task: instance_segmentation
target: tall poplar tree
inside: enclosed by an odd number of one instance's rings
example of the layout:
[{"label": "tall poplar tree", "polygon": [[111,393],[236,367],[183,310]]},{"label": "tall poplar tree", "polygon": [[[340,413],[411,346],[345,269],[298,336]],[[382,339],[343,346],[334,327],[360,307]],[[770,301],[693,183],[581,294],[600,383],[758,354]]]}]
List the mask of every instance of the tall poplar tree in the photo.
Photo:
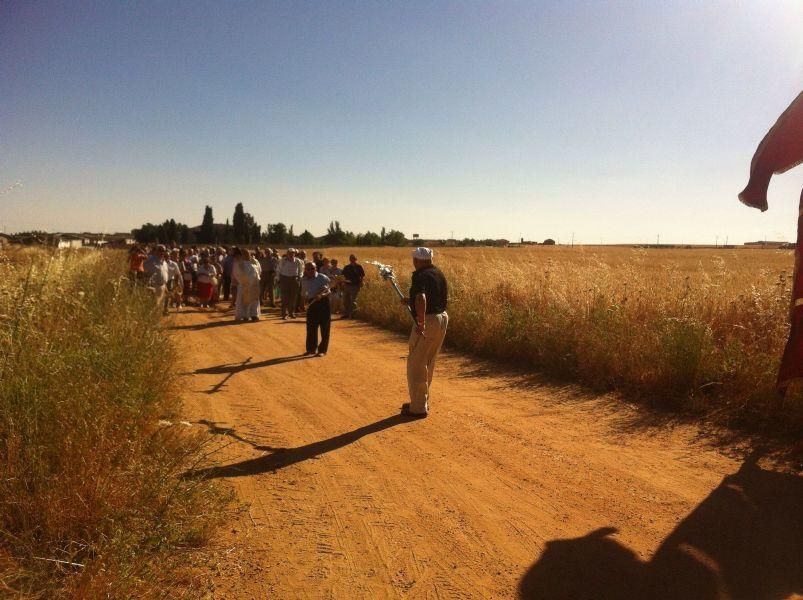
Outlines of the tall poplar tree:
[{"label": "tall poplar tree", "polygon": [[212,209],[208,204],[205,208],[204,216],[202,222],[199,234],[199,242],[204,243],[212,243],[215,241],[214,222]]},{"label": "tall poplar tree", "polygon": [[234,242],[238,244],[245,244],[249,243],[249,231],[244,209],[242,203],[238,203],[235,207],[232,223]]}]

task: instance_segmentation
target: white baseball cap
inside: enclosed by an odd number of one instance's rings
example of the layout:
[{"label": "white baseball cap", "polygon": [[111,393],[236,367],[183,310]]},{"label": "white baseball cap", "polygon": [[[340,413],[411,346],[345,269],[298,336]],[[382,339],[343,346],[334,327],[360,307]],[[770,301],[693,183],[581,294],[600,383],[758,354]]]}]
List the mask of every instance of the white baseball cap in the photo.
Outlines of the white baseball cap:
[{"label": "white baseball cap", "polygon": [[434,255],[433,250],[425,247],[417,247],[412,253],[413,258],[431,261]]}]

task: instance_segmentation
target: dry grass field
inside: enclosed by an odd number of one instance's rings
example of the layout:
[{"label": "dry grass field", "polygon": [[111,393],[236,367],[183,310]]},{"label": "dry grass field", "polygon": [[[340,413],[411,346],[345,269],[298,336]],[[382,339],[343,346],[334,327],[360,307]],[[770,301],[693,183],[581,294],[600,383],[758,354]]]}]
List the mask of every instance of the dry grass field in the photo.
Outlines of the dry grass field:
[{"label": "dry grass field", "polygon": [[[443,269],[450,283],[450,325],[447,342],[452,347],[530,368],[559,378],[578,379],[595,389],[620,390],[661,407],[702,412],[730,425],[798,432],[803,424],[803,404],[796,389],[783,401],[776,396],[773,386],[788,330],[789,297],[794,258],[791,250],[733,249],[650,249],[580,246],[538,246],[515,248],[436,248],[436,263]],[[359,299],[360,317],[390,328],[407,331],[410,318],[400,309],[388,284],[381,281],[367,261],[374,260],[395,265],[402,290],[408,289],[411,265],[409,248],[335,248],[326,254],[345,260],[353,250],[364,264],[369,277]]]},{"label": "dry grass field", "polygon": [[0,252],[0,597],[56,598],[102,598],[181,597],[193,582],[182,578],[188,553],[179,551],[202,544],[220,518],[223,495],[208,483],[188,482],[176,477],[203,451],[201,436],[185,434],[180,427],[161,427],[158,420],[171,417],[179,407],[173,340],[163,334],[160,314],[140,289],[133,289],[123,275],[126,255],[121,252],[67,252],[26,249]]},{"label": "dry grass field", "polygon": [[[123,252],[49,252],[27,249],[0,254],[0,590],[11,595],[34,597],[117,597],[182,596],[193,581],[184,573],[188,548],[204,543],[222,513],[222,494],[205,482],[177,477],[192,461],[203,458],[200,437],[180,433],[180,428],[158,426],[161,418],[173,419],[180,405],[174,342],[148,299],[122,276],[125,262]],[[615,390],[657,406],[711,418],[728,425],[786,435],[801,433],[803,406],[799,389],[782,401],[774,394],[774,381],[787,332],[790,280],[793,258],[791,251],[699,249],[673,250],[591,247],[529,247],[508,249],[436,248],[436,261],[450,280],[450,325],[447,343],[453,348],[563,380],[579,380],[595,390]],[[367,261],[376,260],[396,266],[402,290],[408,287],[411,268],[410,248],[335,248],[326,254],[345,260],[353,250],[366,267],[367,283],[359,298],[359,317],[393,330],[408,331],[410,324],[394,293]]]}]

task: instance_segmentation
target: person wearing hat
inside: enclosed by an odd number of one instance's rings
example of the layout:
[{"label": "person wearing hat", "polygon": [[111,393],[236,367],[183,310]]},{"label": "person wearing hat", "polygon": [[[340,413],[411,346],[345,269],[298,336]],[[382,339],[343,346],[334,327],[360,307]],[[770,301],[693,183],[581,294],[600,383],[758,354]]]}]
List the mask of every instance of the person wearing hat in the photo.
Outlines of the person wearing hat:
[{"label": "person wearing hat", "polygon": [[303,261],[296,257],[297,252],[295,248],[289,248],[286,254],[279,262],[278,270],[280,291],[281,295],[281,317],[285,320],[289,317],[294,319],[298,300],[300,279],[303,273],[304,265]]},{"label": "person wearing hat", "polygon": [[415,271],[412,276],[409,299],[402,299],[402,304],[409,307],[415,318],[415,323],[410,334],[407,364],[407,374],[410,402],[402,405],[402,415],[417,417],[427,417],[429,410],[429,395],[436,359],[444,340],[448,324],[447,303],[448,293],[447,282],[442,272],[433,265],[433,252],[430,248],[420,247],[414,250],[412,254]]}]

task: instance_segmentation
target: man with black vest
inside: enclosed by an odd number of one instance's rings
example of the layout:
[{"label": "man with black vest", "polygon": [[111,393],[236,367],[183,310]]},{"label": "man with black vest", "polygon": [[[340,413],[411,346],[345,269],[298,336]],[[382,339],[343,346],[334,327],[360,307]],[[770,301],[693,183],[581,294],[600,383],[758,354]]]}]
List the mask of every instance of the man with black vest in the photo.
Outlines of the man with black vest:
[{"label": "man with black vest", "polygon": [[405,299],[401,302],[410,307],[416,321],[410,334],[407,364],[407,374],[410,402],[402,405],[402,414],[413,417],[427,417],[429,410],[429,395],[436,359],[444,340],[448,324],[448,315],[446,311],[448,295],[447,282],[442,272],[432,264],[433,252],[430,248],[419,247],[412,252],[415,270],[413,274],[409,300]]}]

